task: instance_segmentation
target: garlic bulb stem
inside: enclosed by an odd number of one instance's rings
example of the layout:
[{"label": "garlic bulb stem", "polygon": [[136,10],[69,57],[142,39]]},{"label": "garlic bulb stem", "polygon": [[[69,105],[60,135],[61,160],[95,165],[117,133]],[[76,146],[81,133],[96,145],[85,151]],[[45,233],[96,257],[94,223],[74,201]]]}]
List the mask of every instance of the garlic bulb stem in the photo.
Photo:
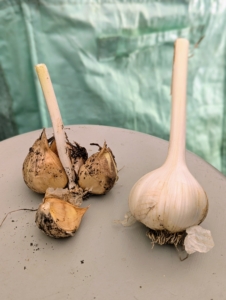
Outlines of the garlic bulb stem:
[{"label": "garlic bulb stem", "polygon": [[49,73],[47,68],[45,64],[39,64],[35,66],[35,67],[43,92],[46,102],[52,123],[55,138],[59,157],[62,164],[68,177],[69,183],[69,189],[75,188],[75,174],[68,154],[67,147],[67,139],[66,135],[64,131],[64,127],[61,115],[55,94]]},{"label": "garlic bulb stem", "polygon": [[186,96],[187,78],[188,58],[189,44],[188,40],[180,38],[176,40],[175,44],[174,55],[173,69],[172,78],[172,96],[171,119],[171,127],[170,134],[169,149],[167,158],[166,163],[174,164],[183,163],[185,164],[186,137]]}]

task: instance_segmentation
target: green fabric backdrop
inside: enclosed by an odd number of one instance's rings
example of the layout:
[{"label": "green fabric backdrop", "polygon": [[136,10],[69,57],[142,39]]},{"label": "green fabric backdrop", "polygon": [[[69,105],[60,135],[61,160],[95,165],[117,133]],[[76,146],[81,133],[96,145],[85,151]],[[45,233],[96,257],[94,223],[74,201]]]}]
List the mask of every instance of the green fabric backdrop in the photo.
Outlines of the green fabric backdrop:
[{"label": "green fabric backdrop", "polygon": [[[187,148],[200,156],[226,175],[226,109],[225,86],[226,16],[226,1],[221,0],[170,0],[117,1],[105,0],[19,0],[1,0],[0,8],[0,141],[11,136],[51,125],[43,96],[34,68],[37,63],[45,63],[49,70],[65,125],[72,124],[99,124],[127,128],[157,136],[168,140],[170,121],[170,91],[173,48],[176,37],[187,37],[190,42],[190,50],[187,105]],[[203,37],[197,48],[197,42]]]}]

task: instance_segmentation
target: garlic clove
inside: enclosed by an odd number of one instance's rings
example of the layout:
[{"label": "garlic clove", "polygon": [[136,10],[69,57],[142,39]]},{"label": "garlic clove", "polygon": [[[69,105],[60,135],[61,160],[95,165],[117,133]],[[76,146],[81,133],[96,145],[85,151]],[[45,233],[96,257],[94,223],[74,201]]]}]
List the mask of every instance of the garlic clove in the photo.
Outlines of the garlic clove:
[{"label": "garlic clove", "polygon": [[80,225],[82,218],[86,211],[87,211],[88,207],[82,208],[78,207],[58,198],[49,197],[45,197],[37,210],[36,217],[35,221],[39,229],[40,229],[49,236],[55,238],[63,238],[72,236],[78,229]]},{"label": "garlic clove", "polygon": [[44,128],[40,136],[29,150],[29,152],[24,161],[23,166],[23,177],[26,184],[30,189],[38,193],[44,193],[48,187],[59,188],[63,188],[68,184],[68,179],[60,160],[56,154],[50,149],[46,135]]},{"label": "garlic clove", "polygon": [[79,178],[78,183],[81,188],[88,191],[93,194],[106,194],[110,190],[111,190],[115,183],[118,179],[116,162],[113,154],[111,150],[105,142],[102,148],[97,144],[90,144],[99,146],[99,152],[96,153],[90,156],[85,163],[81,167],[79,171]]}]

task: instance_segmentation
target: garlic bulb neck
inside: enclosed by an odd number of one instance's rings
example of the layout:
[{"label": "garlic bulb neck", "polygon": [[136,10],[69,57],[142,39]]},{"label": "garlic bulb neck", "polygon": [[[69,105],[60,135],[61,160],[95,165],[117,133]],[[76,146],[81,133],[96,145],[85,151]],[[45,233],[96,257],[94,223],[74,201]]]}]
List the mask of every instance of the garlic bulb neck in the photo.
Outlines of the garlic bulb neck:
[{"label": "garlic bulb neck", "polygon": [[170,161],[171,164],[176,163],[185,163],[186,137],[186,97],[187,75],[187,71],[188,45],[188,41],[182,40],[180,44],[181,48],[175,44],[175,51],[173,65],[173,71],[171,91],[172,92],[171,111],[171,119],[170,134],[169,147],[167,159],[167,163]]}]

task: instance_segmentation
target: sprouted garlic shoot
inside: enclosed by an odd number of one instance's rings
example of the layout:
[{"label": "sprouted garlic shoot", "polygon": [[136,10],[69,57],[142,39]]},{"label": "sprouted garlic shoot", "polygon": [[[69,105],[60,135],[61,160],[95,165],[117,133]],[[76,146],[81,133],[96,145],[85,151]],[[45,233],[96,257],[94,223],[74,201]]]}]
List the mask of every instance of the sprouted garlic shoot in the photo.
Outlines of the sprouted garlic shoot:
[{"label": "sprouted garlic shoot", "polygon": [[56,141],[56,146],[59,157],[68,178],[68,185],[69,189],[73,189],[75,186],[75,181],[76,177],[69,154],[68,147],[68,141],[67,136],[64,131],[64,126],[59,108],[51,80],[48,70],[45,64],[36,64],[36,70],[43,92],[51,119],[54,132],[54,136]]},{"label": "sprouted garlic shoot", "polygon": [[129,205],[130,213],[126,217],[131,220],[133,218],[147,226],[149,230],[147,234],[153,243],[162,244],[173,243],[176,247],[182,243],[187,253],[190,254],[196,251],[203,252],[209,251],[214,245],[210,231],[204,229],[199,226],[206,217],[208,210],[208,201],[206,193],[201,186],[188,170],[185,159],[186,105],[186,89],[188,52],[189,44],[186,39],[178,39],[175,43],[172,82],[172,107],[170,137],[168,153],[165,163],[159,168],[145,175],[139,179],[131,189],[129,197]]}]

